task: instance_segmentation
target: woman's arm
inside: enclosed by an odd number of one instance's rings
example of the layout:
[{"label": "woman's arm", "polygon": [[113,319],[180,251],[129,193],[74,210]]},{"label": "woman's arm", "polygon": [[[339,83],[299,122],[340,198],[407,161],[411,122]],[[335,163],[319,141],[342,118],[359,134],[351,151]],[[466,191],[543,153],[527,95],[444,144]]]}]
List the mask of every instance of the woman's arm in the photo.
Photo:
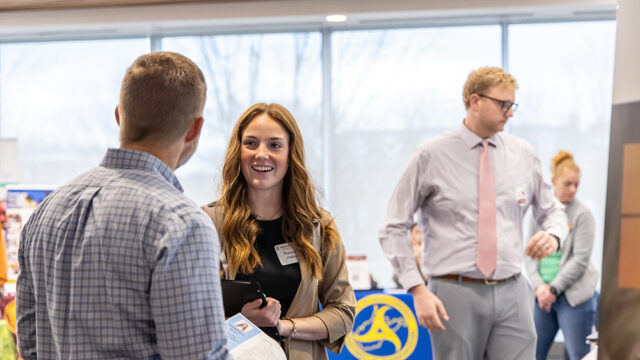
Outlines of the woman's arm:
[{"label": "woman's arm", "polygon": [[585,211],[578,216],[574,225],[574,240],[573,251],[571,255],[563,265],[555,278],[550,284],[556,288],[560,293],[568,288],[583,275],[589,263],[595,236],[595,222],[593,217],[589,210],[585,208]]},{"label": "woman's arm", "polygon": [[[284,318],[279,321],[278,326],[278,333],[285,338],[289,338],[298,340],[317,341],[327,339],[329,335],[328,329],[322,320],[315,316],[311,316],[303,318]],[[294,325],[295,327],[295,334],[294,331]]]},{"label": "woman's arm", "polygon": [[[355,316],[355,311],[356,303],[354,291],[349,281],[346,263],[346,252],[342,241],[338,238],[333,251],[323,251],[322,257],[324,265],[323,278],[318,284],[318,289],[319,299],[323,309],[314,315],[322,321],[328,330],[328,336],[321,343],[330,350],[335,353],[339,352],[343,344],[347,334],[351,332]],[[336,230],[334,234],[339,234]]]},{"label": "woman's arm", "polygon": [[[348,279],[348,274],[345,261],[346,257],[344,247],[341,241],[337,242],[334,251],[323,255],[323,280],[318,283],[318,296],[323,308],[320,312],[307,317],[297,318],[282,318],[277,326],[282,337],[289,337],[296,340],[319,341],[330,350],[337,353],[343,344],[345,336],[351,331],[355,315],[355,296]],[[293,331],[295,323],[295,332]]]}]

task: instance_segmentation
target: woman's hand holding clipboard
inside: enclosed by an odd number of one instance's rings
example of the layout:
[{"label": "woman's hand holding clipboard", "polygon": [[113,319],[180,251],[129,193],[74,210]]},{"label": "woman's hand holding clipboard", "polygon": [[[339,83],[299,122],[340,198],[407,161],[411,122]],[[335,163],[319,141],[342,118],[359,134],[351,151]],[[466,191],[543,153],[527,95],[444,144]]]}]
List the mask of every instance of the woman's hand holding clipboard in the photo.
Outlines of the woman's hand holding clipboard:
[{"label": "woman's hand holding clipboard", "polygon": [[225,317],[230,317],[241,312],[242,308],[245,304],[256,300],[257,299],[263,299],[260,308],[262,308],[267,305],[267,299],[260,285],[257,281],[253,281],[231,280],[221,279],[221,284]]}]

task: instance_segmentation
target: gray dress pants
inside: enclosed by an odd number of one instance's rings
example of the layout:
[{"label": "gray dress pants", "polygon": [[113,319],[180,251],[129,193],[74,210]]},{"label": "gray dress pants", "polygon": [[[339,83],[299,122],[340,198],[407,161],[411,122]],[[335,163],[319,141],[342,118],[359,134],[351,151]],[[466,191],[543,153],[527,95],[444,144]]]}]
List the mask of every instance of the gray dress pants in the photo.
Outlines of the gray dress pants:
[{"label": "gray dress pants", "polygon": [[528,281],[521,274],[507,281],[493,285],[436,278],[429,279],[429,288],[442,302],[451,320],[442,323],[447,327],[445,331],[430,330],[435,360],[478,360],[482,359],[495,360],[526,360],[535,358],[536,335],[533,317],[533,291]]}]

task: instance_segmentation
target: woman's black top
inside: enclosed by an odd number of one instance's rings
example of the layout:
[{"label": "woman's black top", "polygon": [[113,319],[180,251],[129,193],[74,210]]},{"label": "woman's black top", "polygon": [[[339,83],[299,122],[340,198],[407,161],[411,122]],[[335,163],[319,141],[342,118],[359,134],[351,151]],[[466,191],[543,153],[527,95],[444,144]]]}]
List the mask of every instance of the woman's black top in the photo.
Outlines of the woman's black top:
[{"label": "woman's black top", "polygon": [[[277,299],[281,305],[281,318],[285,316],[296,293],[301,280],[301,275],[299,261],[288,265],[282,265],[274,246],[286,243],[282,231],[282,218],[273,220],[257,220],[260,229],[254,244],[263,265],[255,269],[253,273],[248,275],[239,273],[235,276],[237,280],[249,280],[258,281],[267,297]],[[271,336],[277,339],[275,329],[277,328],[260,328]]]}]

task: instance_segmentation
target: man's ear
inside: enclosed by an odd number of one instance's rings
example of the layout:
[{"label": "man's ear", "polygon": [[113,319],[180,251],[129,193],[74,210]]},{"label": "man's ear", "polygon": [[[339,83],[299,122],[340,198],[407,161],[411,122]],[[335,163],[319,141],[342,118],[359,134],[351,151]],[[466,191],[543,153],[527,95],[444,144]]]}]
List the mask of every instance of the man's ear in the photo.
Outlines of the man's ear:
[{"label": "man's ear", "polygon": [[204,120],[202,116],[199,117],[193,120],[187,131],[185,135],[185,141],[190,142],[198,138],[201,132],[202,127],[203,123]]},{"label": "man's ear", "polygon": [[551,184],[555,186],[557,181],[556,177],[552,177],[551,182],[553,183]]},{"label": "man's ear", "polygon": [[118,125],[119,126],[120,126],[120,122],[119,109],[119,105],[116,105],[115,110],[115,118]]},{"label": "man's ear", "polygon": [[478,102],[480,98],[477,94],[471,94],[469,98],[469,105],[473,110],[477,110]]}]

